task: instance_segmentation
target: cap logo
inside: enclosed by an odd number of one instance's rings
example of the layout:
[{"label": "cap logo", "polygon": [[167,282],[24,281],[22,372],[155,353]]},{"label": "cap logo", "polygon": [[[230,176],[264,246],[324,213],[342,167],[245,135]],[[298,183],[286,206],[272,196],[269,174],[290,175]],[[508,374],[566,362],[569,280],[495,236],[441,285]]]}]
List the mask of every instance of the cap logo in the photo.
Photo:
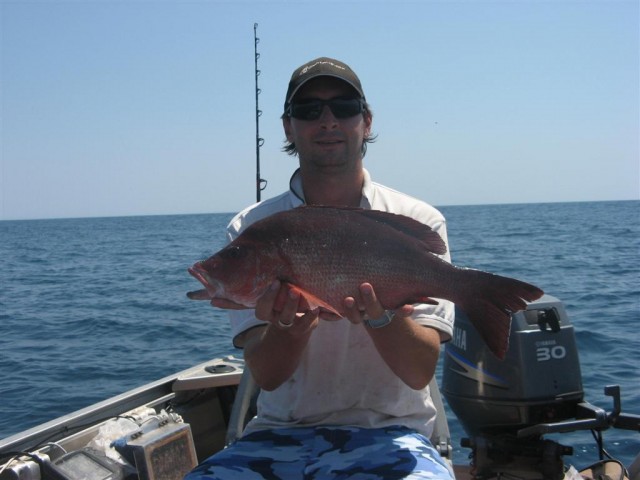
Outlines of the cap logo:
[{"label": "cap logo", "polygon": [[317,66],[318,65],[324,64],[328,64],[334,67],[342,70],[346,70],[346,68],[342,66],[329,61],[320,61],[304,67],[299,74],[299,76],[301,76],[305,74],[311,69]]}]

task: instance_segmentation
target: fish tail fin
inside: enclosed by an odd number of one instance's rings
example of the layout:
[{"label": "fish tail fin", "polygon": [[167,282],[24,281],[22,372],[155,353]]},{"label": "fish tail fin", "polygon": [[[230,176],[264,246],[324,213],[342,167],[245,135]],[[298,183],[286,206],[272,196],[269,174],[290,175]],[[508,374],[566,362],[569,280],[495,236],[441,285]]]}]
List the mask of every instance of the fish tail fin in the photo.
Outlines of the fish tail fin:
[{"label": "fish tail fin", "polygon": [[494,355],[501,360],[505,358],[509,345],[509,338],[511,323],[511,313],[526,309],[527,303],[540,298],[543,294],[542,290],[525,282],[511,278],[471,269],[461,269],[465,277],[464,283],[470,288],[463,288],[467,294],[457,302],[462,310],[466,313],[469,319]]}]

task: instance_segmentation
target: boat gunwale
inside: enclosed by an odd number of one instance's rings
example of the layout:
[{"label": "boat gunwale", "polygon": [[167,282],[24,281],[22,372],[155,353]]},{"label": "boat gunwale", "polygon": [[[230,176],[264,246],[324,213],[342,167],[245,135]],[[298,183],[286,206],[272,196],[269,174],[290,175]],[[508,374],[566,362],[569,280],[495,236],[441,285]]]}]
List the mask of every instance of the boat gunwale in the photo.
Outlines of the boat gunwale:
[{"label": "boat gunwale", "polygon": [[[104,422],[142,406],[154,407],[172,400],[178,392],[196,389],[238,384],[243,370],[243,361],[232,356],[215,358],[122,393],[17,433],[0,440],[0,456],[12,452],[25,452],[40,448],[49,443],[60,441],[67,443],[72,442],[74,438],[90,430],[96,429]],[[234,367],[233,371],[217,373],[204,370],[208,367],[227,363]],[[208,385],[202,373],[210,377]]]}]

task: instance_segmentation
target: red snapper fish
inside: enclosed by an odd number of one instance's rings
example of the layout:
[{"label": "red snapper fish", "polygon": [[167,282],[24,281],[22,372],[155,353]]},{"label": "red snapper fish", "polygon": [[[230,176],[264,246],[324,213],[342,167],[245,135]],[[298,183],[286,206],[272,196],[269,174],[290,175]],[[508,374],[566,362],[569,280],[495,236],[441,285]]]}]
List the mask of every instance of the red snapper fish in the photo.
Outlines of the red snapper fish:
[{"label": "red snapper fish", "polygon": [[406,304],[425,303],[437,304],[437,299],[446,299],[458,305],[465,312],[492,352],[500,359],[504,359],[508,347],[511,313],[525,309],[527,303],[542,296],[543,290],[518,280],[472,269],[456,267],[436,256],[446,253],[446,246],[441,237],[428,226],[405,216],[374,210],[334,207],[304,206],[274,214],[250,225],[231,243],[208,259],[195,263],[188,271],[205,286],[205,290],[187,293],[191,299],[226,299],[251,309],[276,279],[297,289],[309,310],[317,308],[335,315],[344,316],[343,300],[349,296],[357,298],[359,286],[365,282],[371,283],[384,309],[393,310]]}]

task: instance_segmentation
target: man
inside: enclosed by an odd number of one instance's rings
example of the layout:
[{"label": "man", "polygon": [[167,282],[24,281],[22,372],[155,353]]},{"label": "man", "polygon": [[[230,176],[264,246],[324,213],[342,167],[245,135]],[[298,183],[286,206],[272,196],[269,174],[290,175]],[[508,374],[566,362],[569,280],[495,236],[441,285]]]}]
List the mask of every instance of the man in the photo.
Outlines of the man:
[{"label": "man", "polygon": [[[393,312],[386,312],[376,298],[375,285],[361,284],[359,298],[345,298],[346,319],[325,318],[316,310],[298,313],[299,296],[276,281],[253,310],[231,310],[231,321],[234,345],[244,349],[245,362],[262,391],[258,403],[258,414],[250,422],[240,440],[202,463],[187,479],[316,478],[453,478],[447,467],[427,439],[432,431],[435,414],[427,386],[434,373],[441,342],[451,338],[454,306],[445,300],[436,305],[406,305]],[[273,213],[306,204],[359,207],[407,215],[430,226],[447,242],[445,219],[436,209],[414,198],[372,182],[362,163],[367,145],[371,140],[372,115],[358,77],[345,63],[329,58],[318,58],[296,69],[289,83],[282,120],[288,143],[284,150],[298,156],[300,168],[293,174],[288,192],[239,212],[228,227],[229,240],[233,240],[250,224]],[[276,296],[285,294],[286,302],[280,311],[274,309]],[[213,300],[211,304],[224,308],[239,308],[229,301]]]}]

